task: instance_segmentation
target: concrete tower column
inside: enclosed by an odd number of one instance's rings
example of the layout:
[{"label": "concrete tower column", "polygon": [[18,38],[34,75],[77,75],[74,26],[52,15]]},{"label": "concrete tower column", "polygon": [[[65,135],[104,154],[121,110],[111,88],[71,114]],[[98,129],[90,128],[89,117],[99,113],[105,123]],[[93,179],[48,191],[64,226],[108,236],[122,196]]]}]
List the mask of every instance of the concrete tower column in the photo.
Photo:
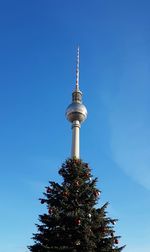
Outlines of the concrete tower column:
[{"label": "concrete tower column", "polygon": [[80,122],[77,120],[73,122],[72,125],[72,146],[71,153],[71,157],[74,158],[74,157],[79,159],[80,157],[80,140],[79,142],[80,136]]}]

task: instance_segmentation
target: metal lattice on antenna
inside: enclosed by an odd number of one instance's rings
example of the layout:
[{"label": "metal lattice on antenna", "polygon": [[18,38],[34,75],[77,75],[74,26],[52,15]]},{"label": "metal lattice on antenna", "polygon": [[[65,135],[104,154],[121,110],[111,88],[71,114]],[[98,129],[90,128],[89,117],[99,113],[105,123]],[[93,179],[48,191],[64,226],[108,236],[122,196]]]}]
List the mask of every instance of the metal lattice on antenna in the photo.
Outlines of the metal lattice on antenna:
[{"label": "metal lattice on antenna", "polygon": [[79,50],[79,46],[78,45],[77,52],[77,56],[76,69],[76,89],[78,92],[79,88],[79,52],[80,54]]}]

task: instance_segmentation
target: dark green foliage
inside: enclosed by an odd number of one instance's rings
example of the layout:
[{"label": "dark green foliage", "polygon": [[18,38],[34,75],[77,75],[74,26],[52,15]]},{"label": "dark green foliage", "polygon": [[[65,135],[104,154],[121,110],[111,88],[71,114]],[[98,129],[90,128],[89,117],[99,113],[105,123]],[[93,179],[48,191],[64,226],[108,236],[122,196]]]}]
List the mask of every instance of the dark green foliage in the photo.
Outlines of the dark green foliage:
[{"label": "dark green foliage", "polygon": [[42,204],[47,204],[47,213],[39,216],[40,225],[37,225],[38,233],[34,235],[35,245],[29,246],[30,252],[53,252],[57,251],[84,252],[120,252],[124,247],[118,247],[119,236],[115,236],[114,227],[116,220],[107,217],[106,210],[108,203],[100,208],[96,209],[96,204],[100,195],[100,191],[96,187],[97,179],[92,179],[91,170],[87,164],[78,159],[68,159],[62,166],[59,171],[59,174],[63,177],[63,181],[61,185],[54,182],[48,182],[51,184],[46,189],[43,199],[40,199]]}]

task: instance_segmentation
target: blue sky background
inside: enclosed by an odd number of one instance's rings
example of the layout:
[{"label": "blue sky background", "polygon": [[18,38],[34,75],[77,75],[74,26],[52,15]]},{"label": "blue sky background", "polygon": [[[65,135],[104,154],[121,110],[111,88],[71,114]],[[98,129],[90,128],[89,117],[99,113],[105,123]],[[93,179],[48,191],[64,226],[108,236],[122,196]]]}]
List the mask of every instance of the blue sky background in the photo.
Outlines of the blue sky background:
[{"label": "blue sky background", "polygon": [[76,50],[78,43],[80,46],[80,87],[84,94],[84,102],[88,109],[89,114],[88,119],[81,128],[81,157],[90,164],[93,170],[93,174],[99,178],[98,186],[103,192],[99,204],[109,201],[109,215],[120,219],[115,230],[122,236],[120,244],[127,244],[124,252],[149,252],[150,246],[150,113],[150,1],[142,0],[62,0],[26,0],[22,1],[16,0],[0,0],[0,129],[0,196],[1,200],[0,215],[0,252],[28,252],[26,246],[31,244],[32,233],[37,231],[33,223],[37,223],[38,215],[46,210],[38,200],[49,180],[61,181],[57,173],[62,162],[70,155],[71,141],[71,128],[64,115],[65,111],[71,100],[71,93],[75,84],[75,72]]}]

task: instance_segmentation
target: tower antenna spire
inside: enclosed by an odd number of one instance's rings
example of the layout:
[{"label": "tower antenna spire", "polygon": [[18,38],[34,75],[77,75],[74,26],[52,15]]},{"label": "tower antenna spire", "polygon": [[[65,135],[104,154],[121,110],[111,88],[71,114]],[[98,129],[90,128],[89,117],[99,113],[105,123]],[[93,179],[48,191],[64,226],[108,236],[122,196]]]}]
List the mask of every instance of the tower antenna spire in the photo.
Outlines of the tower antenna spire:
[{"label": "tower antenna spire", "polygon": [[79,46],[78,45],[77,51],[77,55],[76,68],[76,91],[80,90],[79,89],[79,58],[80,54],[79,56],[80,52]]}]

